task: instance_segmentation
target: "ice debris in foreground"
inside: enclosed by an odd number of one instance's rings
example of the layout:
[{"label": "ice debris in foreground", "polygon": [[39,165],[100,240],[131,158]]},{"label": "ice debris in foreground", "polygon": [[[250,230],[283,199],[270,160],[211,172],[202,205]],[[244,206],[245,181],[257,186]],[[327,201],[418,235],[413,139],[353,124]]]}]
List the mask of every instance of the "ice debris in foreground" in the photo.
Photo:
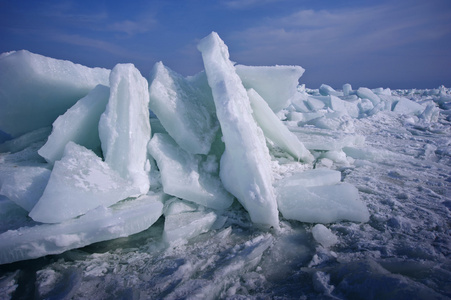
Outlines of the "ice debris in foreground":
[{"label": "ice debris in foreground", "polygon": [[[223,227],[226,218],[222,211],[236,209],[232,204],[234,196],[248,212],[252,221],[265,226],[279,227],[279,211],[283,218],[315,223],[329,223],[344,220],[363,222],[368,220],[369,214],[355,187],[343,181],[339,170],[349,169],[363,157],[369,158],[380,154],[364,150],[364,138],[354,133],[354,119],[372,116],[382,111],[392,114],[405,114],[407,120],[423,127],[438,117],[438,105],[447,113],[451,107],[451,100],[446,89],[432,90],[430,100],[418,103],[406,98],[406,93],[396,93],[386,89],[354,89],[346,84],[341,92],[323,84],[319,90],[311,90],[297,84],[304,69],[290,66],[258,67],[235,66],[230,60],[227,47],[217,34],[213,33],[199,43],[206,70],[192,77],[182,77],[157,62],[147,82],[132,64],[118,65],[112,70],[95,70],[25,52],[1,55],[0,64],[8,64],[8,69],[0,68],[0,76],[14,76],[13,84],[5,85],[0,81],[0,113],[9,110],[20,115],[23,103],[38,101],[45,111],[58,111],[57,115],[45,114],[42,122],[30,117],[30,123],[23,127],[23,119],[15,119],[4,126],[0,122],[0,131],[15,138],[0,144],[0,191],[2,203],[24,207],[12,226],[2,225],[6,231],[0,234],[0,264],[61,252],[98,241],[136,233],[151,226],[160,216],[164,217],[164,239],[169,245],[182,243],[206,231]],[[317,225],[312,232],[315,240],[329,248],[333,237]],[[58,100],[62,91],[67,91],[71,98],[60,111]],[[68,88],[67,82],[83,83],[87,77],[90,84],[88,88]],[[27,96],[37,91],[50,95],[47,101]],[[25,82],[19,79],[27,73],[34,74]],[[60,70],[68,70],[68,78],[62,78]],[[150,119],[149,108],[158,118]],[[24,217],[28,211],[35,221]],[[150,124],[156,125],[153,138]],[[11,97],[19,97],[16,107]],[[17,82],[24,82],[24,86],[18,88]],[[53,130],[49,137],[49,127],[52,123]],[[55,68],[38,67],[51,64]],[[49,148],[56,152],[47,156]]]}]

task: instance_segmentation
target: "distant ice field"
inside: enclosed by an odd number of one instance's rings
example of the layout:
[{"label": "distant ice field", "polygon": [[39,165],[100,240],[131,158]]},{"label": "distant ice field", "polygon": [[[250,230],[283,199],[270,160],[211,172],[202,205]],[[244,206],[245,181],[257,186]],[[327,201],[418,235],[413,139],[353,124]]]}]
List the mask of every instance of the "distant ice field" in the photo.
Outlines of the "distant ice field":
[{"label": "distant ice field", "polygon": [[299,66],[272,66],[260,67],[236,65],[230,60],[227,45],[214,32],[198,43],[206,71],[185,78],[158,61],[149,74],[142,74],[131,64],[119,64],[111,70],[90,68],[24,51],[3,53],[0,59],[0,299],[77,299],[451,299],[451,89],[443,86],[428,90],[354,87],[346,83],[338,90],[324,84],[317,89],[302,85],[303,68]]}]

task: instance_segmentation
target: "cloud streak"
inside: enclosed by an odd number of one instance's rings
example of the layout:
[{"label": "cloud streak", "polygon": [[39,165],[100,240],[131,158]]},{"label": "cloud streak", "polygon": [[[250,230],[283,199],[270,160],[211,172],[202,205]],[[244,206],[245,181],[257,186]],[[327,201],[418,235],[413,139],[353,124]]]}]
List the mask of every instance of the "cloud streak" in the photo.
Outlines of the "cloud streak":
[{"label": "cloud streak", "polygon": [[[451,54],[444,54],[440,47],[429,47],[434,44],[447,42],[451,47],[451,18],[448,11],[442,12],[430,9],[428,5],[418,1],[416,5],[404,6],[397,4],[389,4],[349,9],[321,10],[298,10],[289,15],[277,18],[267,18],[258,25],[239,31],[231,33],[229,37],[235,45],[235,59],[240,62],[249,64],[276,63],[308,65],[314,65],[322,69],[329,67],[334,70],[334,77],[340,69],[344,75],[352,64],[361,63],[367,60],[366,65],[370,65],[368,61],[378,56],[397,64],[421,62],[424,67],[428,65],[421,60],[431,60],[431,69],[437,59],[451,58]],[[373,64],[376,71],[384,66]],[[396,57],[398,61],[389,58]],[[386,64],[385,68],[391,67]]]}]

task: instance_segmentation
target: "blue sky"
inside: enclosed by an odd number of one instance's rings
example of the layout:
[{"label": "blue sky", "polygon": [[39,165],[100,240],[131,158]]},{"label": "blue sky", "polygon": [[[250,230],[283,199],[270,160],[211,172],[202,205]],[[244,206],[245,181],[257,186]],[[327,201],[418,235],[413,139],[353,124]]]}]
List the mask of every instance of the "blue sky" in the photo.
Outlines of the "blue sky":
[{"label": "blue sky", "polygon": [[339,89],[345,83],[351,83],[353,87],[434,88],[440,85],[451,86],[451,0],[399,0],[395,1],[339,0],[182,0],[129,1],[59,0],[55,1],[13,0],[0,0],[0,52],[24,49],[54,58],[65,59],[92,67],[96,66],[111,68],[117,63],[133,62],[146,77],[155,62],[161,61],[172,69],[184,75],[193,75],[203,69],[201,56],[196,47],[199,40],[213,31],[217,31],[229,48],[231,59],[237,63],[249,65],[299,65],[307,69],[300,81],[310,88],[318,88],[323,82]]}]

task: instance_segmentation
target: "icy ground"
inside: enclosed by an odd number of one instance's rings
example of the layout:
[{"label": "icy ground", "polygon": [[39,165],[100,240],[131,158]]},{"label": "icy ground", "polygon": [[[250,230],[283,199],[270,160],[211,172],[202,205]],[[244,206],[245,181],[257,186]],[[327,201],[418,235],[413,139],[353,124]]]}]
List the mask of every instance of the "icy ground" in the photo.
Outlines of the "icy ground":
[{"label": "icy ground", "polygon": [[[353,154],[348,148],[349,156],[354,156],[355,161],[348,165],[333,165],[341,172],[343,180],[358,187],[361,198],[368,206],[371,216],[368,223],[339,222],[327,226],[338,239],[335,245],[321,245],[312,235],[313,224],[282,220],[280,232],[268,232],[254,227],[245,211],[236,203],[227,213],[228,219],[223,227],[198,236],[187,244],[168,248],[162,240],[163,218],[144,232],[125,238],[102,242],[62,254],[0,266],[0,298],[24,299],[34,295],[38,298],[91,299],[123,298],[130,299],[182,298],[277,299],[445,299],[451,297],[451,240],[450,236],[451,194],[451,124],[443,113],[435,123],[423,124],[413,117],[391,112],[381,112],[373,116],[354,120],[355,133],[365,136],[365,146]],[[327,135],[342,137],[343,133],[324,129],[311,128],[318,136]],[[429,97],[413,91],[405,96],[418,102]],[[15,220],[2,220],[2,232],[7,221],[12,224]],[[279,157],[280,166],[291,164]]]}]

